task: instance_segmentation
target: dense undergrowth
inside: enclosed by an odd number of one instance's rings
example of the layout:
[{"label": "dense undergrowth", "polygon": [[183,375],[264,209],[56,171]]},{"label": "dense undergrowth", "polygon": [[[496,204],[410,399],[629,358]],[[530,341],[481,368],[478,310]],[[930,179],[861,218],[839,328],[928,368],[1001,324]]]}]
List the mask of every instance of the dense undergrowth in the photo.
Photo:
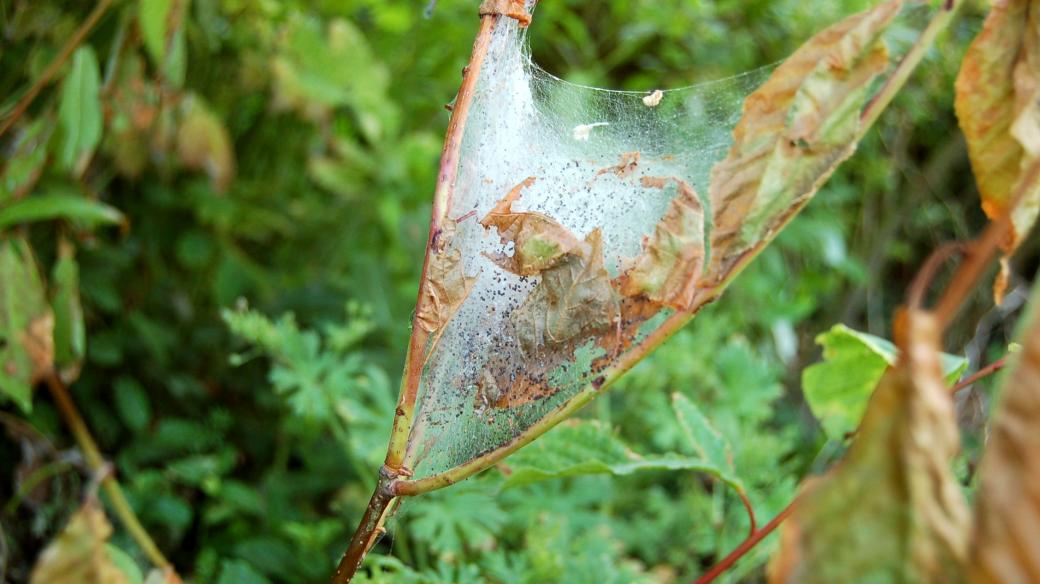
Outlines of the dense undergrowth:
[{"label": "dense undergrowth", "polygon": [[[123,213],[118,226],[98,225],[74,215],[0,230],[6,237],[26,236],[45,274],[74,247],[85,328],[85,355],[69,354],[69,389],[146,527],[182,575],[200,583],[317,582],[326,580],[373,489],[393,414],[447,112],[476,27],[475,2],[235,0],[113,2],[76,56],[0,143],[6,163],[0,208],[23,197],[68,196],[100,201]],[[939,242],[973,236],[985,222],[952,110],[952,87],[962,52],[979,27],[982,7],[971,4],[862,145],[811,205],[736,282],[730,292],[581,414],[608,431],[595,435],[597,453],[627,448],[643,456],[695,454],[676,409],[684,397],[696,404],[733,449],[735,468],[760,516],[770,518],[790,501],[800,480],[841,457],[845,437],[823,427],[805,401],[802,371],[822,358],[816,337],[838,323],[883,337],[917,267]],[[523,484],[510,478],[525,464],[521,456],[462,485],[404,503],[372,562],[374,582],[687,582],[738,544],[749,529],[741,500],[720,483],[684,470],[565,477]],[[825,24],[871,4],[865,1],[544,1],[531,32],[534,58],[550,71],[580,83],[642,90],[707,81],[777,62]],[[0,390],[0,502],[0,579],[27,582],[35,557],[75,510],[91,477],[48,393],[39,389],[27,407]],[[0,107],[7,112],[93,9],[53,0],[11,0],[0,3]],[[992,313],[981,299],[952,333],[946,351],[967,357],[972,368],[1004,352],[1020,288],[1006,310]],[[967,489],[975,466],[985,392],[960,404],[967,446],[958,466]],[[73,74],[97,77],[101,104],[69,104],[63,89]],[[759,580],[771,541],[747,557],[727,578]],[[148,562],[125,532],[117,529],[112,542],[142,567]],[[48,145],[46,160],[17,158],[27,140]],[[1020,254],[1017,271],[1029,275],[1036,261],[1034,244]],[[575,444],[545,437],[562,457]]]}]

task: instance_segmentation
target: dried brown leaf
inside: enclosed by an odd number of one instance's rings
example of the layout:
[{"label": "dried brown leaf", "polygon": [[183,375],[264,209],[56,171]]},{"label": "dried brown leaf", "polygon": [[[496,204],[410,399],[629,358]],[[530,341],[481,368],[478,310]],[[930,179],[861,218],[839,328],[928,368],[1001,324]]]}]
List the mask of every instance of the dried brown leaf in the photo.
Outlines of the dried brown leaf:
[{"label": "dried brown leaf", "polygon": [[556,265],[568,254],[581,253],[584,244],[569,231],[552,218],[536,212],[518,212],[512,210],[512,204],[520,197],[523,190],[535,182],[535,177],[529,177],[511,190],[479,223],[486,229],[495,227],[503,243],[512,242],[514,245],[513,256],[499,254],[490,258],[504,269],[521,276],[535,275]]},{"label": "dried brown leaf", "polygon": [[968,551],[969,517],[960,487],[949,467],[960,445],[951,396],[942,378],[939,327],[930,314],[912,311],[906,318],[905,334],[898,334],[902,359],[885,373],[871,400],[855,439],[844,461],[825,475],[807,483],[791,517],[782,527],[782,547],[771,568],[770,582],[826,583],[861,581],[865,577],[878,582],[960,582]]},{"label": "dried brown leaf", "polygon": [[[1040,154],[1040,0],[995,0],[982,30],[966,52],[956,83],[955,109],[968,146],[969,155],[986,214],[993,220],[1005,213],[1020,185],[1026,178],[1026,169]],[[1027,188],[1024,198],[1012,212],[1013,231],[1003,246],[1007,254],[1013,253],[1036,220],[1040,207],[1040,182]]]},{"label": "dried brown leaf", "polygon": [[619,163],[612,166],[601,169],[597,172],[597,176],[605,174],[613,174],[619,178],[625,178],[635,171],[638,167],[641,154],[637,151],[619,154]]},{"label": "dried brown leaf", "polygon": [[989,438],[980,468],[980,484],[976,499],[975,528],[969,581],[973,583],[997,583],[1040,582],[1040,484],[1040,433],[1037,429],[1040,418],[1040,312],[1035,306],[1022,340],[1022,347],[1002,386],[1000,404],[990,427]]},{"label": "dried brown leaf", "polygon": [[871,95],[872,82],[888,68],[888,53],[879,36],[896,16],[903,2],[892,0],[839,22],[813,37],[784,62],[759,89],[746,99],[742,118],[734,131],[734,143],[726,159],[713,167],[709,191],[713,212],[712,257],[706,285],[716,285],[729,277],[744,255],[763,245],[803,206],[840,163],[853,153],[860,134],[859,114]]},{"label": "dried brown leaf", "polygon": [[642,185],[647,188],[664,188],[670,183],[675,183],[677,192],[664,216],[656,226],[653,235],[644,242],[644,251],[626,273],[621,286],[621,293],[626,296],[644,296],[653,301],[680,309],[688,308],[692,302],[696,284],[700,275],[704,258],[704,213],[700,202],[693,188],[683,180],[673,177],[647,177],[642,178]]},{"label": "dried brown leaf", "polygon": [[441,232],[431,253],[425,276],[426,280],[421,296],[417,302],[416,319],[419,326],[424,330],[430,333],[440,330],[452,317],[469,294],[476,281],[476,277],[466,277],[464,273],[461,252],[451,246],[454,230],[454,222],[448,221],[446,228]]},{"label": "dried brown leaf", "polygon": [[523,350],[528,355],[539,353],[544,348],[558,348],[579,337],[601,333],[612,328],[618,317],[618,301],[603,261],[602,235],[599,229],[593,229],[585,239],[585,247],[580,254],[570,254],[562,261],[541,273],[541,280],[532,292],[510,317]]},{"label": "dried brown leaf", "polygon": [[40,555],[30,577],[30,584],[124,584],[128,581],[125,575],[113,562],[104,544],[112,533],[112,527],[105,515],[96,497],[90,497],[72,517],[62,532],[50,542]]}]

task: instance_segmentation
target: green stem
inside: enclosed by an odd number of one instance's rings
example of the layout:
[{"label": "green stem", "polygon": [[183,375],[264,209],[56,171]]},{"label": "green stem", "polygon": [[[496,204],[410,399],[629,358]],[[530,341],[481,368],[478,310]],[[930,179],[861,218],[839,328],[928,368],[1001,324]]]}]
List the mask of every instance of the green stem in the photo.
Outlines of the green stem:
[{"label": "green stem", "polygon": [[[102,487],[107,495],[111,506],[117,517],[148,558],[157,568],[166,569],[172,566],[144,528],[126,498],[118,482],[112,473],[108,473],[102,481]],[[95,472],[99,472],[107,465],[86,424],[71,398],[66,387],[56,374],[52,373],[47,378],[47,384],[61,413],[69,427],[91,470]]]}]

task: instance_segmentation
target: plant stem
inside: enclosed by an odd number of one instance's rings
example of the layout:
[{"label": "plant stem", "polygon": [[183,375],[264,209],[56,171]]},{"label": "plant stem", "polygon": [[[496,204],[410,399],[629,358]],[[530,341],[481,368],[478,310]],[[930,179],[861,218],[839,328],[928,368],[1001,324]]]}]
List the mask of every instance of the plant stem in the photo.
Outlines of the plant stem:
[{"label": "plant stem", "polygon": [[1010,214],[1018,206],[1040,178],[1040,158],[1025,170],[1009,203],[1005,208],[1005,212],[989,224],[981,236],[974,242],[970,244],[966,259],[960,266],[938,302],[934,311],[937,322],[941,329],[945,329],[957,314],[985,271],[989,268],[993,258],[1000,247],[1006,242],[1014,227]]},{"label": "plant stem", "polygon": [[331,584],[344,584],[350,581],[360,566],[365,556],[381,535],[383,531],[382,526],[391,508],[391,503],[394,498],[388,488],[390,479],[387,475],[383,474],[370,500],[359,525],[331,580]]},{"label": "plant stem", "polygon": [[[481,16],[479,31],[475,40],[469,62],[463,71],[463,79],[452,109],[441,157],[423,268],[420,279],[417,306],[421,304],[429,286],[427,275],[431,256],[447,215],[453,193],[458,170],[458,160],[470,107],[482,66],[490,45],[492,33],[500,17],[496,15]],[[413,421],[420,379],[430,334],[420,326],[417,310],[412,322],[412,332],[406,356],[406,363],[385,464],[389,468],[398,472],[402,470],[407,441]]]},{"label": "plant stem", "polygon": [[0,136],[4,135],[26,111],[45,86],[50,83],[53,78],[76,49],[99,22],[101,18],[112,5],[113,0],[99,0],[92,12],[68,40],[58,55],[49,63],[47,67],[14,107],[9,115],[0,125]]},{"label": "plant stem", "polygon": [[768,523],[758,530],[753,531],[741,544],[699,578],[696,580],[695,584],[707,584],[713,581],[730,568],[749,551],[755,547],[759,542],[775,530],[793,511],[798,499],[796,498]]},{"label": "plant stem", "polygon": [[[54,372],[46,377],[47,384],[61,413],[83,453],[89,467],[93,472],[99,472],[107,465],[86,424],[75,405],[64,384]],[[108,473],[102,480],[102,487],[107,495],[113,510],[129,533],[155,567],[165,570],[171,566],[169,562],[144,528],[127,500],[114,474]]]},{"label": "plant stem", "polygon": [[972,374],[956,383],[950,390],[951,393],[955,393],[1000,370],[1006,365],[1007,357],[1003,357]]}]

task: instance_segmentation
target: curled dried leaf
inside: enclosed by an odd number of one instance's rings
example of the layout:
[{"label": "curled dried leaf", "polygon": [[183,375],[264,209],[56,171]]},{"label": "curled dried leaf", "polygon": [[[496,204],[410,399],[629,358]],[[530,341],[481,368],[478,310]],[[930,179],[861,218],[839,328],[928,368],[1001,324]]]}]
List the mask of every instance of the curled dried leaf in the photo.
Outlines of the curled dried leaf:
[{"label": "curled dried leaf", "polygon": [[1040,313],[1035,306],[1037,297],[1034,293],[1032,315],[1022,338],[1022,346],[1004,381],[1001,392],[1001,401],[990,427],[989,438],[980,468],[980,484],[976,499],[975,525],[969,581],[975,583],[1040,582],[1040,543],[1034,535],[1040,528],[1040,434],[1036,430],[1040,414]]},{"label": "curled dried leaf", "polygon": [[1026,188],[1024,198],[1011,213],[1013,231],[1003,247],[1007,254],[1012,254],[1034,223],[1040,210],[1040,183],[1025,187],[1021,183],[1027,179],[1026,170],[1040,155],[1040,3],[1035,0],[999,0],[994,2],[983,28],[966,53],[956,83],[955,109],[968,146],[969,155],[986,214],[993,219],[1006,213],[1014,195],[1020,188]]},{"label": "curled dried leaf", "polygon": [[903,2],[892,0],[841,21],[813,37],[784,62],[759,89],[746,98],[743,115],[734,132],[734,143],[726,159],[713,167],[709,191],[714,215],[712,237],[712,261],[706,276],[708,285],[716,285],[729,277],[743,255],[765,244],[808,201],[839,164],[853,152],[860,134],[859,114],[871,95],[873,81],[887,69],[889,58],[880,35],[892,23]]},{"label": "curled dried leaf", "polygon": [[624,276],[621,287],[621,293],[626,296],[644,296],[655,302],[681,309],[690,307],[704,258],[704,213],[700,202],[692,186],[679,178],[644,176],[641,181],[645,188],[665,188],[670,184],[674,184],[677,192],[661,221],[657,224],[651,237],[644,242],[644,250]]},{"label": "curled dried leaf", "polygon": [[855,440],[844,461],[826,475],[807,483],[791,517],[782,527],[782,547],[771,568],[770,581],[809,583],[860,581],[865,573],[878,582],[955,582],[961,580],[968,550],[969,517],[960,487],[949,467],[960,443],[952,401],[941,374],[940,331],[931,314],[913,312],[907,315],[905,331],[899,340],[901,360],[886,372],[874,393]]},{"label": "curled dried leaf", "polygon": [[495,227],[503,243],[514,243],[513,255],[509,256],[502,254],[495,255],[490,258],[502,268],[521,276],[535,275],[554,266],[569,254],[582,254],[583,243],[568,230],[552,218],[537,212],[518,212],[512,210],[512,204],[520,197],[523,190],[535,182],[535,177],[529,177],[511,190],[479,223],[486,229]]},{"label": "curled dried leaf", "polygon": [[618,316],[618,301],[603,261],[602,235],[599,229],[593,229],[585,239],[586,248],[579,254],[570,254],[556,265],[542,272],[539,284],[510,317],[523,350],[528,355],[536,354],[544,348],[558,348],[579,337],[601,333],[612,328]]},{"label": "curled dried leaf", "polygon": [[465,277],[461,251],[452,246],[455,222],[447,221],[446,226],[438,236],[436,244],[431,251],[421,295],[417,303],[416,318],[419,327],[430,333],[436,332],[445,326],[469,294],[476,281],[476,277]]}]

